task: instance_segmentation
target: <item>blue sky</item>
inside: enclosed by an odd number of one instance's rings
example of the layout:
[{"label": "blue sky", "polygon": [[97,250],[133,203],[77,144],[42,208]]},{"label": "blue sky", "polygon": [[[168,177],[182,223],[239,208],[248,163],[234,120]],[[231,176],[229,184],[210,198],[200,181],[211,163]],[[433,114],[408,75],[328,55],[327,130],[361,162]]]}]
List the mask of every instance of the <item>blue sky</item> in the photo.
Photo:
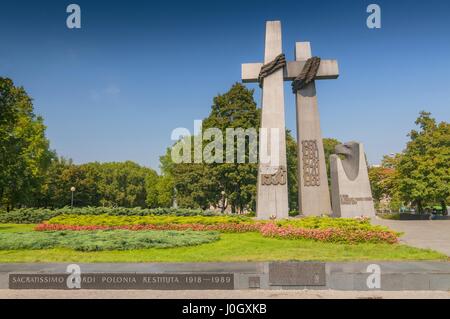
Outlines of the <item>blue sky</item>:
[{"label": "blue sky", "polygon": [[[279,1],[249,0],[160,2],[138,1],[10,1],[0,0],[0,75],[12,78],[17,85],[22,85],[34,99],[36,113],[44,117],[51,146],[61,155],[71,158],[76,162],[132,160],[157,169],[160,156],[171,143],[170,134],[175,127],[185,127],[193,131],[193,120],[207,117],[214,96],[229,89],[234,82],[240,81],[240,63],[261,61],[263,56],[265,20],[282,20],[283,46],[288,59],[293,60],[295,41],[311,41],[314,55],[338,60],[341,74],[338,80],[318,81],[317,88],[323,137],[336,137],[342,141],[357,140],[364,143],[370,163],[378,163],[383,155],[403,150],[408,135],[420,110],[430,111],[439,121],[450,119],[450,1],[366,1],[362,0],[326,1]],[[80,4],[82,12],[82,30],[71,30],[66,27],[66,6],[71,3]],[[366,28],[366,6],[371,3],[380,4],[382,12],[382,29],[373,30]],[[285,100],[287,126],[295,133],[295,103],[287,82]],[[256,102],[260,103],[259,87],[251,84],[255,91]]]}]

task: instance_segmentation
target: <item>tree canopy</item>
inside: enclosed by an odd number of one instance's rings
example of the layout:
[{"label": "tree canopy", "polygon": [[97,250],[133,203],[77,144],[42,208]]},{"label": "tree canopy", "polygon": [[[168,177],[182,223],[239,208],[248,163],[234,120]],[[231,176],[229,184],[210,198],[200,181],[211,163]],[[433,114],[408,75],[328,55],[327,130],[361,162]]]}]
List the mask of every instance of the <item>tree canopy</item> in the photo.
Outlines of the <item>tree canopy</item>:
[{"label": "tree canopy", "polygon": [[398,173],[398,188],[401,193],[404,200],[415,203],[421,212],[425,203],[440,203],[443,209],[446,209],[446,203],[450,195],[450,124],[446,122],[437,123],[430,113],[422,111],[414,124],[419,126],[419,130],[412,130],[409,134],[410,139],[396,166]]},{"label": "tree canopy", "polygon": [[52,159],[56,155],[49,148],[49,142],[45,135],[45,126],[41,117],[37,116],[33,113],[33,105],[31,99],[22,87],[16,87],[11,79],[0,77],[0,195],[1,204],[9,209],[20,203],[33,205],[33,194],[38,192],[46,170],[49,166]]},{"label": "tree canopy", "polygon": [[42,190],[37,199],[39,206],[48,207],[62,207],[70,204],[70,188],[75,186],[74,201],[74,206],[97,206],[120,207],[147,207],[147,200],[154,192],[152,188],[158,182],[159,176],[155,171],[149,168],[143,167],[131,161],[121,162],[100,163],[96,162],[77,165],[62,158],[53,161],[51,166],[48,172]]}]

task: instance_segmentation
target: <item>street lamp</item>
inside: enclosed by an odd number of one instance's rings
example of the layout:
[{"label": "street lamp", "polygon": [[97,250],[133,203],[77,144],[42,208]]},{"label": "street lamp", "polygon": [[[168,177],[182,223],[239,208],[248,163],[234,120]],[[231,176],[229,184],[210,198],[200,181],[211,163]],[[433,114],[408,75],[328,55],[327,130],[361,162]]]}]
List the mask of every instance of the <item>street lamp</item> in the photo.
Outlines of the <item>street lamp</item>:
[{"label": "street lamp", "polygon": [[76,188],[72,186],[70,189],[71,193],[71,209],[73,208],[74,194],[74,193],[76,189]]},{"label": "street lamp", "polygon": [[221,191],[222,199],[222,203],[221,212],[223,215],[225,208],[225,191]]}]

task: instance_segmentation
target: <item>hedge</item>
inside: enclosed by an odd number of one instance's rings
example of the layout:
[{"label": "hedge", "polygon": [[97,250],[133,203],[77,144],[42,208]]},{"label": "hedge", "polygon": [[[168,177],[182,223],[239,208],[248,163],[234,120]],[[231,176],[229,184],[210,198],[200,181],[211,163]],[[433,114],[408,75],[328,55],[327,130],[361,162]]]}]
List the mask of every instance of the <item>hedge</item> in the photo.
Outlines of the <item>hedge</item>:
[{"label": "hedge", "polygon": [[252,222],[254,220],[248,217],[236,216],[229,216],[225,215],[221,216],[175,216],[171,215],[163,216],[156,216],[152,215],[148,216],[115,216],[103,214],[101,215],[83,215],[65,214],[54,217],[46,222],[48,224],[73,225],[82,226],[110,226],[133,225],[156,225],[179,224],[201,224],[206,225],[210,224],[229,223]]},{"label": "hedge", "polygon": [[216,216],[221,214],[219,213],[207,210],[193,209],[158,208],[154,209],[130,208],[91,207],[77,208],[64,207],[59,209],[25,208],[12,210],[11,212],[0,211],[0,223],[30,224],[43,222],[57,216],[70,214],[71,215],[100,215],[123,216],[141,216],[154,215],[159,216],[163,215],[186,216],[195,216],[199,215],[204,216]]}]

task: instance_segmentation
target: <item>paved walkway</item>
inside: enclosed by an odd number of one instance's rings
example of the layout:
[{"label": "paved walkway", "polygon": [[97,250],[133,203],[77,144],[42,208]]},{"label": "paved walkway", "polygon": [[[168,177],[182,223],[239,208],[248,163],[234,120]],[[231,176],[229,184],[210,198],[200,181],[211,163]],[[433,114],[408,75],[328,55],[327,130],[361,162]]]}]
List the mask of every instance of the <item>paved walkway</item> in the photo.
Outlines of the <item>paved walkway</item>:
[{"label": "paved walkway", "polygon": [[429,248],[443,253],[450,257],[450,220],[389,220],[377,218],[373,220],[373,224],[383,225],[397,231],[404,232],[404,235],[400,238],[402,242],[411,246],[422,248]]},{"label": "paved walkway", "polygon": [[55,290],[14,290],[0,289],[0,299],[24,299],[28,298],[49,299],[97,299],[101,298],[124,299],[196,299],[207,299],[211,298],[218,299],[331,299],[377,299],[381,298],[386,299],[450,299],[450,292],[442,291],[350,291],[324,290],[242,290],[226,291],[220,290],[192,291],[180,291],[136,290],[85,290],[77,291]]}]

